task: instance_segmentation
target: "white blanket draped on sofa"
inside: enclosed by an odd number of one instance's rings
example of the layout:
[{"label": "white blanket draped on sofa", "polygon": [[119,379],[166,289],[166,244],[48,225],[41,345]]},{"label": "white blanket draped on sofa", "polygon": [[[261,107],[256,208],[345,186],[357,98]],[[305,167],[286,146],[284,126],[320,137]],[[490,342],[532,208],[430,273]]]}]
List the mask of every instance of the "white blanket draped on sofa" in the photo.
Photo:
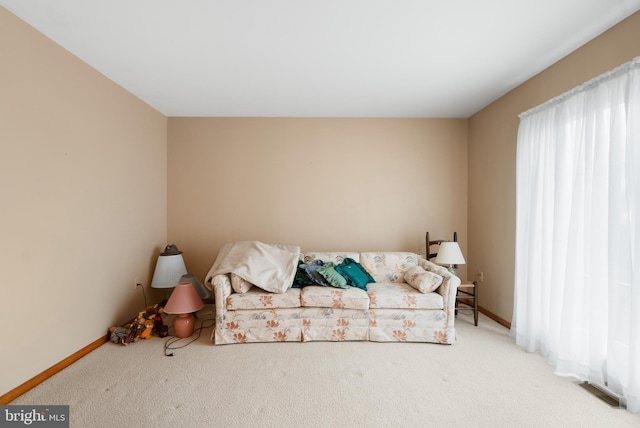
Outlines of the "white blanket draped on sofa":
[{"label": "white blanket draped on sofa", "polygon": [[207,279],[219,274],[234,274],[252,284],[265,290],[277,293],[284,293],[293,283],[299,259],[300,247],[295,246],[277,245],[266,244],[258,241],[242,241],[227,244],[221,249],[215,263],[207,275]]}]

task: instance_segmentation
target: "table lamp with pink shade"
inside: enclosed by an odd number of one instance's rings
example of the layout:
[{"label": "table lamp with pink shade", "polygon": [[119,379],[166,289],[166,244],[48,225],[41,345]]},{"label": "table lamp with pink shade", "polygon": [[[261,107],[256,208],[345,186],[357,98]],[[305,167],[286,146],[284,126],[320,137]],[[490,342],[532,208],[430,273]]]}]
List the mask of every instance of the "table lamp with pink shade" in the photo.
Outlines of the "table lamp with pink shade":
[{"label": "table lamp with pink shade", "polygon": [[180,282],[173,291],[167,303],[164,308],[165,313],[177,315],[173,324],[175,336],[179,338],[185,338],[191,336],[193,333],[195,321],[194,317],[192,313],[196,312],[204,307],[204,304],[196,290],[190,282]]}]

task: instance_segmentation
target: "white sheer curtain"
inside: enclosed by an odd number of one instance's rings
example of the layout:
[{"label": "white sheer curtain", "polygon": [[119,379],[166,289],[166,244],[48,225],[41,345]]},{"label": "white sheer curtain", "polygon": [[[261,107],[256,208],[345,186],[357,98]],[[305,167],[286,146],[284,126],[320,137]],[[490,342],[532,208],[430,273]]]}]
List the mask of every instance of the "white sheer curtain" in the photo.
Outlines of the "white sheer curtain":
[{"label": "white sheer curtain", "polygon": [[640,412],[640,225],[638,218],[640,211],[640,57],[567,93],[521,115],[517,146],[517,209],[515,297],[511,334],[528,352],[540,351],[561,375],[570,375],[604,386],[622,398],[621,402],[632,412]]}]

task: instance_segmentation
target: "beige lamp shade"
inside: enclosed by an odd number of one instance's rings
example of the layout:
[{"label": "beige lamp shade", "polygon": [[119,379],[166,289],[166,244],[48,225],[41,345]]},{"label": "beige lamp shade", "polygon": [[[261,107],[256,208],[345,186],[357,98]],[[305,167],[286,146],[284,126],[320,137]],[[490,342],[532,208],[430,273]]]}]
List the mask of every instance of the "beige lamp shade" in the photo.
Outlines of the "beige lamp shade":
[{"label": "beige lamp shade", "polygon": [[442,242],[439,249],[436,257],[434,263],[442,265],[452,265],[465,264],[465,260],[462,253],[460,248],[457,242]]}]

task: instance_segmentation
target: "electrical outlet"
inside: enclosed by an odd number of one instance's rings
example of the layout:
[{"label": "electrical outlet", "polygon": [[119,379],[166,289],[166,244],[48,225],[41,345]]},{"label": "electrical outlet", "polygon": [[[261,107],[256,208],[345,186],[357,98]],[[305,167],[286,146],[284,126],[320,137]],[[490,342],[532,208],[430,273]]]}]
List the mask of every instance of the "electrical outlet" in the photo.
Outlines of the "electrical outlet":
[{"label": "electrical outlet", "polygon": [[139,279],[139,278],[135,277],[137,278],[134,278],[134,288],[137,289],[138,287],[142,287],[142,285]]},{"label": "electrical outlet", "polygon": [[484,280],[484,276],[483,272],[479,272],[476,277],[479,282],[483,282]]}]

